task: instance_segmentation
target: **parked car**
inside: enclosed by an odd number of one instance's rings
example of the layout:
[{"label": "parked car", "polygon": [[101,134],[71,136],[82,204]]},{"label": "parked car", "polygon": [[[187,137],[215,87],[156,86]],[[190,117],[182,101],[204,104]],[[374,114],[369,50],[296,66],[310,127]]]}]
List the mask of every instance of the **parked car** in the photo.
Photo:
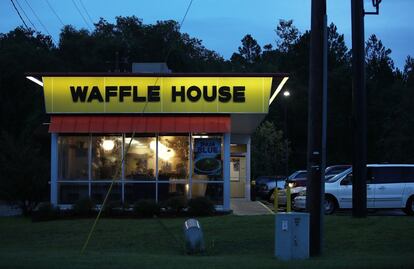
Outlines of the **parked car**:
[{"label": "parked car", "polygon": [[[372,164],[367,166],[367,208],[383,209],[386,208],[399,208],[409,215],[414,215],[414,164]],[[348,209],[352,208],[352,167],[330,179],[325,183],[325,214],[333,214],[337,209]],[[302,191],[294,200],[294,207],[300,209],[306,209],[306,192]]]},{"label": "parked car", "polygon": [[[291,198],[292,204],[295,197],[299,195],[299,193],[306,190],[307,180],[307,174],[306,170],[301,170],[295,172],[293,177],[287,180],[286,183],[285,188],[278,192],[278,204],[281,206],[286,206],[287,201],[286,192],[286,188],[288,184],[291,189]],[[334,165],[326,168],[325,171],[325,180],[328,180],[338,174],[352,167],[351,165]],[[271,202],[274,199],[271,195]]]},{"label": "parked car", "polygon": [[[283,187],[279,188],[278,195],[278,203],[281,207],[286,205],[286,188],[288,185],[291,189],[291,197],[295,197],[299,192],[303,190],[304,187],[306,187],[306,181],[307,171],[305,170],[298,170],[291,174],[286,181]],[[274,201],[274,194],[272,189],[272,192],[268,200],[270,201]]]},{"label": "parked car", "polygon": [[325,180],[328,180],[338,174],[339,174],[352,167],[351,165],[334,165],[326,167],[325,172]]},{"label": "parked car", "polygon": [[276,186],[277,186],[278,189],[282,189],[284,187],[286,178],[283,176],[259,176],[255,181],[255,186],[256,196],[261,198],[262,199],[268,200],[270,196],[273,192]]},{"label": "parked car", "polygon": [[[287,204],[287,194],[286,196],[287,191],[286,190],[288,185],[290,188],[291,198],[291,202],[301,191],[306,190],[306,186],[307,178],[295,178],[297,179],[292,179],[288,181],[286,181],[285,187],[282,189],[278,191],[278,205],[281,206],[286,206]],[[271,199],[272,202],[274,200],[274,196],[272,194]]]}]

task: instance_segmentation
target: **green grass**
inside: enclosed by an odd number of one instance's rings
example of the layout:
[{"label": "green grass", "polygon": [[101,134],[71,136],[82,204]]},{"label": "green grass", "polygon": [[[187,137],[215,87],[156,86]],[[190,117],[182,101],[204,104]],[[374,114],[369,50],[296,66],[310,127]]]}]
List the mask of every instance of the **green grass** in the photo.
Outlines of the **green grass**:
[{"label": "green grass", "polygon": [[162,219],[162,224],[156,219],[139,220],[103,219],[99,223],[85,254],[81,255],[80,250],[94,219],[64,220],[35,223],[23,218],[0,218],[0,268],[171,268],[227,268],[389,268],[414,268],[414,218],[402,216],[387,217],[373,216],[363,219],[354,219],[349,216],[328,216],[325,220],[325,244],[323,256],[303,261],[282,262],[273,258],[274,246],[274,216],[259,216],[249,217],[223,216],[210,218],[200,218],[205,235],[207,254],[203,256],[187,256],[183,254],[182,241],[182,226],[184,219]]}]

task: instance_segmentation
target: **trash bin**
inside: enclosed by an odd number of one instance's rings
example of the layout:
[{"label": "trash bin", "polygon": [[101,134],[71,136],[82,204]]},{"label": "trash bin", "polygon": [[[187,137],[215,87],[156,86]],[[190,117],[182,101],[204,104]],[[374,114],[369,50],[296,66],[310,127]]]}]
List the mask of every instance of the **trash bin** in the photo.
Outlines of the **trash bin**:
[{"label": "trash bin", "polygon": [[187,254],[193,254],[204,253],[205,251],[205,246],[203,234],[200,224],[197,219],[189,219],[184,222],[184,234],[186,250]]},{"label": "trash bin", "polygon": [[309,258],[309,213],[304,213],[292,212],[286,213],[277,213],[275,216],[275,256],[279,259],[284,260],[301,259],[305,259]]}]

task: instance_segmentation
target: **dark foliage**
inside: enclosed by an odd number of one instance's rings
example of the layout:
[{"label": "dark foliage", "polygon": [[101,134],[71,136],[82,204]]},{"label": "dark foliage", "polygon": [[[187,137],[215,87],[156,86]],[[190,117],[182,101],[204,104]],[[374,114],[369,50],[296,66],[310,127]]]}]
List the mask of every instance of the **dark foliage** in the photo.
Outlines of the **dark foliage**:
[{"label": "dark foliage", "polygon": [[188,215],[191,216],[209,216],[214,214],[215,212],[215,208],[213,202],[211,201],[206,197],[195,197],[197,198],[190,199],[188,203]]},{"label": "dark foliage", "polygon": [[166,208],[167,212],[170,212],[174,214],[178,214],[183,211],[183,209],[187,207],[187,201],[186,197],[182,196],[176,196],[168,199],[163,205]]},{"label": "dark foliage", "polygon": [[39,221],[45,221],[54,220],[58,218],[59,217],[59,213],[60,211],[58,207],[55,207],[48,202],[43,202],[38,205],[34,211],[32,211],[31,215],[32,221],[36,222]]},{"label": "dark foliage", "polygon": [[153,200],[140,200],[134,204],[133,210],[135,215],[141,217],[153,217],[159,215],[160,211],[160,206]]},{"label": "dark foliage", "polygon": [[85,217],[90,216],[93,214],[96,208],[95,204],[92,200],[88,198],[77,200],[73,206],[73,212],[75,216]]}]

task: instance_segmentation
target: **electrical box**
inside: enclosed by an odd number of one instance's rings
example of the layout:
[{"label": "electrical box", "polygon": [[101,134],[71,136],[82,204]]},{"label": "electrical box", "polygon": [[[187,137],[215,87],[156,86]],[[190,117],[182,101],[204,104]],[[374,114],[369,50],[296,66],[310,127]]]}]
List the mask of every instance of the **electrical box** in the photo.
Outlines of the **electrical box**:
[{"label": "electrical box", "polygon": [[191,254],[204,253],[205,251],[204,237],[203,234],[200,224],[197,219],[189,219],[184,222],[184,231],[185,243],[187,254]]},{"label": "electrical box", "polygon": [[278,259],[283,260],[301,259],[305,259],[309,258],[309,213],[304,213],[290,212],[288,213],[277,213],[275,216],[275,255]]}]

